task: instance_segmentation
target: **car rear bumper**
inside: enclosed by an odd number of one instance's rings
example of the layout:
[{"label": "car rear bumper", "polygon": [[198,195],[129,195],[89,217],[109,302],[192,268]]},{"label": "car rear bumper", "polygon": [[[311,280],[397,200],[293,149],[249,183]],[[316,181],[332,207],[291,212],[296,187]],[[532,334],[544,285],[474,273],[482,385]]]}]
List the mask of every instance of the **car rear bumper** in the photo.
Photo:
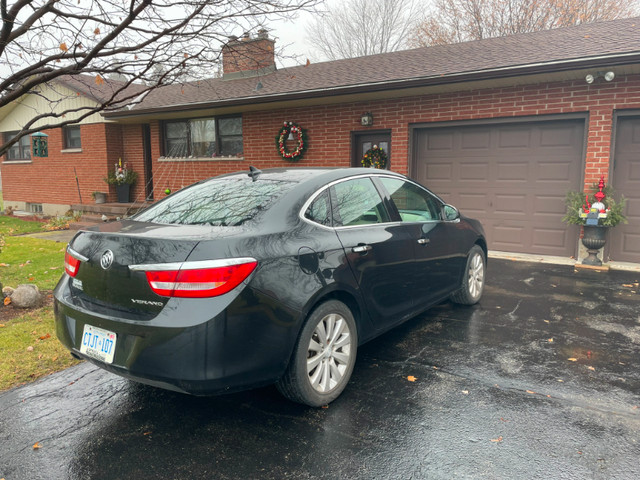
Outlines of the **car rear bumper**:
[{"label": "car rear bumper", "polygon": [[[160,314],[151,320],[139,321],[127,320],[117,316],[90,312],[75,303],[65,274],[54,291],[56,332],[59,339],[73,354],[91,361],[105,370],[136,381],[172,390],[198,395],[206,395],[245,389],[274,382],[283,374],[292,352],[299,326],[299,314],[284,309],[269,298],[247,287],[213,299],[171,299]],[[80,349],[84,328],[86,324],[116,333],[116,341],[113,363],[105,363],[82,354]]]}]

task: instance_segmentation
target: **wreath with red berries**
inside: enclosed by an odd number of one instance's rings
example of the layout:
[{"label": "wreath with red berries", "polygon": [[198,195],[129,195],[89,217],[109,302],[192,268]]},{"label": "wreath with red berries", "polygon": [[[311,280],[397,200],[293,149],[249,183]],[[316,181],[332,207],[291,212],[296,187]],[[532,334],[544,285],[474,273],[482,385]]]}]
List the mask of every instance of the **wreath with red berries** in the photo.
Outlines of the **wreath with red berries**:
[{"label": "wreath with red berries", "polygon": [[362,166],[367,168],[371,167],[372,168],[382,169],[386,168],[387,162],[387,155],[384,149],[381,148],[376,145],[375,144],[372,148],[366,151],[361,161]]},{"label": "wreath with red berries", "polygon": [[[307,148],[308,142],[306,130],[293,122],[286,122],[286,120],[280,129],[276,138],[276,146],[280,155],[281,155],[284,160],[295,162],[299,161],[302,157]],[[291,133],[296,141],[296,148],[292,151],[287,150],[286,141]]]}]

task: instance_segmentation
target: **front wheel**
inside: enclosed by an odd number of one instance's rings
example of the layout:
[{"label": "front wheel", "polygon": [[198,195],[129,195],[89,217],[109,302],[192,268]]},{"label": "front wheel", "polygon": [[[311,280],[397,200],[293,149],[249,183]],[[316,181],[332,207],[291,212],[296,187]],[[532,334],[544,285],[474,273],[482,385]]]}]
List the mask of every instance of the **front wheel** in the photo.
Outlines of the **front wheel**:
[{"label": "front wheel", "polygon": [[290,363],[284,375],[276,384],[279,391],[292,401],[315,407],[326,405],[337,398],[347,385],[354,367],[357,348],[357,329],[352,313],[346,305],[336,300],[329,300],[316,308],[309,316],[302,329]]},{"label": "front wheel", "polygon": [[477,245],[474,245],[469,252],[460,290],[451,295],[451,300],[456,303],[467,305],[473,305],[479,301],[483,292],[485,280],[486,259],[483,249]]}]

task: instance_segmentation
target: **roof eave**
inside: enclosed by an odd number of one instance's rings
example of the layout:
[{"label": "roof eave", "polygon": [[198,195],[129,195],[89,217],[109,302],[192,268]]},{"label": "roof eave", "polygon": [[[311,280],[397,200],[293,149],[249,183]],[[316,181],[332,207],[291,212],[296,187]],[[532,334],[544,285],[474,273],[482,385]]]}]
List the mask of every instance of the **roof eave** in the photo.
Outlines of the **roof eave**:
[{"label": "roof eave", "polygon": [[221,100],[179,104],[154,108],[138,109],[134,108],[128,111],[121,110],[102,113],[105,118],[115,119],[154,114],[160,112],[171,112],[272,103],[283,101],[318,98],[328,96],[343,95],[415,88],[487,80],[501,78],[531,75],[592,68],[605,68],[640,63],[640,52],[636,51],[622,54],[593,56],[566,60],[543,62],[523,65],[509,66],[481,70],[431,76],[335,87],[260,95]]}]

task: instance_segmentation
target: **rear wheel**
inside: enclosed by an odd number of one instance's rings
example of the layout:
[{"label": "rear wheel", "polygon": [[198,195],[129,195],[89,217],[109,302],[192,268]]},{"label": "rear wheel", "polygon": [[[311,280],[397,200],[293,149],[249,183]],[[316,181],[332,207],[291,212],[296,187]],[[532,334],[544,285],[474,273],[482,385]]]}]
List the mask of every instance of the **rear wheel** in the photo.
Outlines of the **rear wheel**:
[{"label": "rear wheel", "polygon": [[456,303],[467,305],[473,305],[479,301],[483,292],[485,280],[486,259],[483,249],[477,245],[474,245],[469,252],[460,290],[451,295],[451,300]]},{"label": "rear wheel", "polygon": [[302,329],[287,371],[277,384],[278,390],[285,396],[293,401],[315,407],[326,405],[337,398],[347,385],[354,367],[357,348],[357,331],[353,316],[349,308],[340,301],[330,300],[318,306],[309,316]]}]

